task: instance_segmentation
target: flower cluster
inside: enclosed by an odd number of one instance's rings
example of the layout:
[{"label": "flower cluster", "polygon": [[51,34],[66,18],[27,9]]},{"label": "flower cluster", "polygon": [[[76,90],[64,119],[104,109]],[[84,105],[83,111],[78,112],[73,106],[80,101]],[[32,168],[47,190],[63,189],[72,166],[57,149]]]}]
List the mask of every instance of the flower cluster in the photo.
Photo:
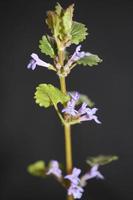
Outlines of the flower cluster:
[{"label": "flower cluster", "polygon": [[[55,62],[55,67],[53,66],[49,63],[47,63],[40,59],[37,54],[33,53],[31,55],[31,59],[28,65],[27,66],[28,70],[29,69],[35,70],[37,66],[41,66],[46,68],[51,69],[58,72],[56,73],[61,76],[60,71],[61,68],[63,68],[63,71],[66,77],[67,76],[69,72],[70,73],[71,68],[73,64],[74,64],[79,60],[86,56],[88,56],[92,55],[92,54],[88,52],[80,51],[81,47],[81,45],[79,45],[78,47],[77,45],[75,52],[73,54],[64,66],[61,66],[59,62],[58,57],[56,57]],[[62,75],[64,76],[63,74]]]},{"label": "flower cluster", "polygon": [[95,114],[98,109],[96,108],[92,108],[92,109],[86,106],[88,105],[84,102],[78,110],[75,109],[75,107],[80,97],[79,93],[77,92],[76,92],[73,94],[70,93],[71,97],[71,99],[67,104],[67,106],[61,111],[71,116],[79,119],[81,123],[81,121],[87,121],[94,120],[96,123],[101,124],[101,122],[100,122]]},{"label": "flower cluster", "polygon": [[75,199],[80,199],[84,190],[79,184],[80,184],[80,181],[79,176],[81,172],[81,170],[77,168],[74,168],[72,172],[72,174],[65,176],[65,179],[68,179],[70,182],[71,183],[69,188],[68,189],[68,195],[72,195]]},{"label": "flower cluster", "polygon": [[71,65],[72,67],[72,64],[83,58],[83,57],[92,55],[92,54],[88,52],[80,51],[81,47],[81,45],[77,46],[75,51],[68,61],[64,67],[64,69],[68,69]]},{"label": "flower cluster", "polygon": [[[65,176],[64,179],[68,179],[70,181],[70,185],[67,192],[69,194],[67,195],[71,195],[75,198],[73,199],[79,199],[81,198],[84,191],[83,187],[86,186],[87,180],[94,178],[104,179],[103,175],[98,171],[98,169],[99,165],[94,165],[91,169],[80,178],[79,177],[80,173],[81,175],[81,169],[75,168],[73,168],[72,173],[68,175]],[[50,166],[48,171],[47,174],[48,175],[52,174],[58,178],[61,179],[62,177],[62,172],[60,168],[59,167],[59,163],[55,160],[54,160],[50,162]]]}]

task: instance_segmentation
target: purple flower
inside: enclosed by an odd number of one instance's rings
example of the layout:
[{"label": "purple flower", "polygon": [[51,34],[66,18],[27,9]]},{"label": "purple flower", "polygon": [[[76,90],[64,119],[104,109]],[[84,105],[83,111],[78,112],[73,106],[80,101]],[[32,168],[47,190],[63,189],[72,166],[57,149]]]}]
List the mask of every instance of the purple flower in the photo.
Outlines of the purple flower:
[{"label": "purple flower", "polygon": [[75,103],[76,105],[76,103],[79,99],[80,96],[78,92],[74,91],[76,92],[69,92],[70,96],[71,95],[73,101],[74,99]]},{"label": "purple flower", "polygon": [[68,93],[70,94],[72,98],[71,99],[67,104],[67,106],[61,111],[64,112],[67,114],[77,118],[81,121],[87,121],[94,120],[96,123],[101,124],[101,122],[100,122],[95,114],[98,109],[96,108],[92,108],[92,109],[86,106],[88,105],[84,102],[81,106],[79,110],[76,110],[75,108],[76,104],[80,97],[79,93],[78,92],[74,92],[72,93]]},{"label": "purple flower", "polygon": [[94,120],[97,124],[101,124],[101,123],[98,119],[96,115],[94,115],[98,109],[96,108],[91,108],[93,109],[87,108],[90,110],[85,113],[87,114],[80,117],[80,121],[87,121]]},{"label": "purple flower", "polygon": [[78,177],[81,172],[81,170],[77,168],[74,168],[72,172],[72,174],[68,175],[67,175],[63,178],[70,180],[72,184],[76,185],[79,184],[80,180],[79,177]]},{"label": "purple flower", "polygon": [[77,185],[73,184],[71,184],[71,185],[68,189],[68,195],[74,195],[72,196],[76,199],[80,199],[84,190],[83,188]]},{"label": "purple flower", "polygon": [[75,51],[64,67],[65,70],[68,70],[71,65],[75,62],[86,56],[88,56],[92,55],[92,54],[88,52],[80,51],[81,47],[81,45],[77,46]]},{"label": "purple flower", "polygon": [[70,61],[74,62],[73,61],[75,62],[82,58],[86,56],[88,56],[93,55],[91,53],[87,52],[87,53],[83,51],[80,51],[81,47],[81,45],[77,46],[77,47],[73,55],[71,56]]},{"label": "purple flower", "polygon": [[91,108],[93,109],[88,108],[86,103],[84,102],[81,107],[78,111],[79,114],[81,115],[80,120],[83,121],[87,121],[94,120],[96,123],[101,124],[101,122],[100,122],[95,114],[98,109],[96,108]]},{"label": "purple flower", "polygon": [[80,180],[80,184],[83,188],[86,184],[86,181],[90,179],[95,178],[95,177],[100,179],[104,179],[104,177],[98,170],[99,165],[97,165],[99,164],[95,165],[91,168],[89,172],[88,172],[84,175],[83,175]]},{"label": "purple flower", "polygon": [[50,163],[50,167],[47,173],[46,174],[48,175],[52,174],[56,176],[57,178],[61,178],[62,174],[62,172],[59,167],[59,164],[56,160],[52,160]]},{"label": "purple flower", "polygon": [[33,53],[31,54],[31,58],[32,58],[27,66],[28,69],[36,70],[35,69],[37,65],[39,66],[42,66],[47,68],[51,66],[50,64],[43,61],[39,58],[37,54]]},{"label": "purple flower", "polygon": [[77,112],[79,111],[75,110],[76,101],[77,102],[79,98],[79,94],[80,93],[76,92],[73,94],[70,93],[71,97],[72,97],[70,101],[67,103],[67,107],[62,110],[62,112],[66,112],[65,113],[70,115],[75,116],[79,113]]},{"label": "purple flower", "polygon": [[78,111],[79,114],[81,115],[86,114],[87,109],[88,111],[87,105],[88,104],[84,102]]}]

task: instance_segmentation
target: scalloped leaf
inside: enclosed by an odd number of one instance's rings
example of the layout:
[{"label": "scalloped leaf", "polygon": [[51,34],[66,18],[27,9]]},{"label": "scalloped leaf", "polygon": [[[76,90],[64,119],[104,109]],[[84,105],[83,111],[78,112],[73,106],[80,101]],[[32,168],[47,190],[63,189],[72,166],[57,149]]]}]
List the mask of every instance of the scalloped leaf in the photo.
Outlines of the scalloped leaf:
[{"label": "scalloped leaf", "polygon": [[85,40],[87,35],[88,35],[86,26],[84,24],[74,21],[73,20],[71,33],[72,37],[71,42],[72,44],[76,44],[76,45],[83,41],[84,40]]},{"label": "scalloped leaf", "polygon": [[87,66],[87,65],[91,67],[94,66],[95,66],[102,62],[102,59],[99,58],[98,55],[97,55],[91,54],[93,55],[86,56],[77,61],[78,64],[83,64],[81,65]]},{"label": "scalloped leaf", "polygon": [[74,8],[74,4],[70,5],[65,11],[64,9],[64,14],[62,18],[63,28],[63,30],[64,34],[68,35],[71,34],[72,22]]},{"label": "scalloped leaf", "polygon": [[62,16],[61,15],[63,11],[63,9],[61,5],[57,2],[55,8],[55,12],[58,16]]},{"label": "scalloped leaf", "polygon": [[55,106],[59,103],[63,104],[67,103],[70,99],[69,95],[66,95],[59,90],[59,89],[55,87],[51,84],[38,84],[40,85],[36,88],[35,97],[36,103],[40,105],[39,106],[47,108],[48,107],[52,105],[56,105]]},{"label": "scalloped leaf", "polygon": [[29,165],[28,164],[27,170],[31,175],[36,176],[45,177],[45,162],[42,160],[38,160],[40,161],[37,161]]},{"label": "scalloped leaf", "polygon": [[116,160],[118,160],[118,156],[114,155],[99,155],[95,157],[88,157],[86,161],[88,165],[89,164],[91,166],[93,166],[97,164],[100,165],[104,165]]},{"label": "scalloped leaf", "polygon": [[48,25],[49,29],[51,29],[52,34],[55,36],[56,39],[60,33],[61,29],[61,24],[60,26],[61,22],[61,17],[59,16],[58,15],[56,12],[52,11],[48,11],[47,14],[46,24]]},{"label": "scalloped leaf", "polygon": [[53,43],[51,39],[50,38],[50,37],[43,35],[41,40],[38,42],[40,43],[39,47],[42,53],[46,53],[45,54],[50,56],[52,58],[56,57],[55,56],[55,52],[53,47]]}]

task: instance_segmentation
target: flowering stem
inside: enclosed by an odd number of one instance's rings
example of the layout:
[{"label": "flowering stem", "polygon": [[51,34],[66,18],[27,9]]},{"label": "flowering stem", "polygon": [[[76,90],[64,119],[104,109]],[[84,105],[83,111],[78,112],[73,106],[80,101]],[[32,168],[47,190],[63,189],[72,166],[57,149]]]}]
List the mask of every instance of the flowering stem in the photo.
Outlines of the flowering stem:
[{"label": "flowering stem", "polygon": [[[66,162],[66,170],[67,174],[70,174],[72,171],[72,152],[71,137],[71,126],[68,124],[64,124],[65,141],[65,146]],[[60,84],[61,90],[65,95],[67,91],[66,88],[66,84],[65,77],[61,76],[59,78],[60,80]],[[58,53],[60,65],[63,67],[64,63],[64,51],[59,51]],[[68,195],[67,196],[67,200],[73,200],[73,197]]]},{"label": "flowering stem", "polygon": [[71,137],[71,126],[70,125],[66,125],[64,126],[65,136],[65,141],[66,155],[66,168],[67,174],[70,174],[72,171],[72,152]]},{"label": "flowering stem", "polygon": [[[71,142],[71,128],[70,124],[64,124],[65,140],[66,157],[66,168],[67,174],[70,174],[72,170],[72,149],[71,145],[72,147]],[[61,91],[66,94],[66,86],[65,77],[60,77],[60,81]]]},{"label": "flowering stem", "polygon": [[[66,170],[67,174],[70,174],[72,171],[72,151],[71,136],[71,126],[68,124],[64,124],[65,141],[65,146],[66,162]],[[61,91],[66,94],[66,86],[65,77],[60,77],[60,81]],[[67,198],[67,200],[73,200],[73,197],[68,195]]]},{"label": "flowering stem", "polygon": [[60,84],[61,90],[65,95],[67,91],[66,90],[66,84],[65,77],[60,76]]}]

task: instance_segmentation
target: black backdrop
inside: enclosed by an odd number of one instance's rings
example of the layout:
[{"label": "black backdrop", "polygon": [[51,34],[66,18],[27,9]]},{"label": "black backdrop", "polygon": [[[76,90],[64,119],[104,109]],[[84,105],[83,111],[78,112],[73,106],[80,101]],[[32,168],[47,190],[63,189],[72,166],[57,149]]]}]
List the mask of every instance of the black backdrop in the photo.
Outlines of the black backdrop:
[{"label": "black backdrop", "polygon": [[[64,162],[64,139],[63,130],[55,113],[52,108],[46,110],[41,108],[34,103],[33,96],[36,85],[43,82],[52,84],[59,86],[58,78],[53,72],[39,68],[34,71],[25,69],[31,53],[34,52],[39,54],[43,58],[38,48],[38,41],[45,32],[48,31],[44,22],[46,11],[53,8],[55,4],[56,0],[14,1],[1,0],[0,5],[0,15],[1,25],[0,32],[1,36],[0,39],[1,57],[0,62],[1,100],[1,117],[2,115],[0,134],[0,200],[22,200],[65,199],[65,191],[55,181],[50,178],[44,180],[30,176],[26,171],[26,167],[29,163],[43,158],[47,162],[52,159],[56,159],[61,162]],[[74,166],[85,169],[85,160],[88,155],[107,154],[117,154],[120,160],[100,169],[105,177],[105,181],[98,181],[94,180],[90,181],[82,199],[99,200],[132,200],[133,173],[132,128],[132,74],[133,70],[132,66],[133,20],[133,2],[128,0],[124,1],[107,1],[101,0],[76,1],[75,2],[75,19],[86,24],[89,30],[90,34],[87,39],[83,44],[82,49],[96,53],[103,58],[104,62],[98,66],[93,68],[78,66],[67,79],[67,86],[69,90],[77,90],[88,95],[95,101],[96,105],[99,109],[98,115],[103,125],[98,125],[92,122],[88,122],[75,126],[72,131]],[[67,6],[75,1],[66,1],[59,1],[63,6]],[[45,61],[49,61],[47,57],[43,57]]]}]

